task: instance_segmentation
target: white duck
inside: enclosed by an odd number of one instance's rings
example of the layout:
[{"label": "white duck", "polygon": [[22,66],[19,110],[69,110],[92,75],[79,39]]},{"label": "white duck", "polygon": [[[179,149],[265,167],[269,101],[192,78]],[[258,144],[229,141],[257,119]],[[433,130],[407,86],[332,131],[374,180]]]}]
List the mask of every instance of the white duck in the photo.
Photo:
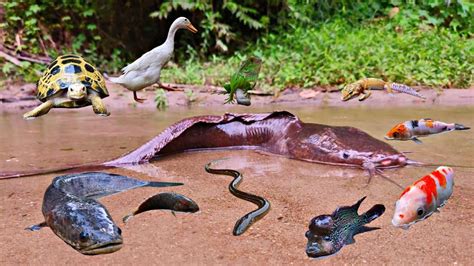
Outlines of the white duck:
[{"label": "white duck", "polygon": [[121,85],[131,91],[133,91],[135,101],[142,103],[145,99],[138,98],[136,92],[145,88],[146,87],[156,83],[161,87],[170,90],[171,88],[162,84],[160,81],[160,73],[163,66],[171,59],[174,48],[174,37],[178,29],[187,29],[195,34],[197,30],[186,17],[179,17],[174,21],[170,27],[166,41],[161,45],[149,51],[132,63],[122,69],[123,74],[118,77],[109,77],[110,81]]}]

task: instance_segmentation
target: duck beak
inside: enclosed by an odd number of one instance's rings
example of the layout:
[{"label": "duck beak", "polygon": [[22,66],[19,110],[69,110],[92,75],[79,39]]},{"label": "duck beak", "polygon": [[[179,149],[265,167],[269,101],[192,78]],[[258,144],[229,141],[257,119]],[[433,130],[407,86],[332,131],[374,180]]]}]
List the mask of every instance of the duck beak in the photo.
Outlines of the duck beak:
[{"label": "duck beak", "polygon": [[198,31],[191,23],[187,25],[186,24],[186,28],[193,33],[199,32]]}]

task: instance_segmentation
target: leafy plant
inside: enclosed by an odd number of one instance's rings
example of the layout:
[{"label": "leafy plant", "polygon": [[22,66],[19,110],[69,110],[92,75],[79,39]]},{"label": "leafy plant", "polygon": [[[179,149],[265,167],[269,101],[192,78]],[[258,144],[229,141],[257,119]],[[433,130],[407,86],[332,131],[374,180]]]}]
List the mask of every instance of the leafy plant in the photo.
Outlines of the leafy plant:
[{"label": "leafy plant", "polygon": [[228,96],[226,103],[233,103],[236,98],[239,104],[241,100],[236,96],[237,90],[241,90],[243,94],[247,95],[248,91],[254,88],[257,82],[258,77],[262,63],[262,60],[257,57],[253,56],[243,61],[238,71],[234,73],[231,77],[230,82],[224,85],[224,88]]},{"label": "leafy plant", "polygon": [[155,98],[156,108],[159,110],[165,110],[168,106],[168,99],[165,90],[160,88],[161,89],[157,89],[156,92]]},{"label": "leafy plant", "polygon": [[185,94],[187,104],[189,105],[196,101],[197,100],[197,96],[192,89],[185,89],[184,92],[184,96]]}]

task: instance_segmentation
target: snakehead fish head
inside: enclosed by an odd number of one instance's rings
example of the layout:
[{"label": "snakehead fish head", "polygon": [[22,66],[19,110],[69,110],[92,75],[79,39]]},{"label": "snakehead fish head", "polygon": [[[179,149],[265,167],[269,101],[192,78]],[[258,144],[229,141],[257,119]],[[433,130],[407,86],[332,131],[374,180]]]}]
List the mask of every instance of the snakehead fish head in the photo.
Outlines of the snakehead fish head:
[{"label": "snakehead fish head", "polygon": [[121,249],[123,241],[121,234],[121,229],[115,225],[110,215],[102,204],[92,199],[79,200],[74,197],[70,197],[66,204],[59,204],[53,209],[45,215],[47,223],[54,232],[67,243],[83,254],[88,255],[93,255],[111,253]]}]

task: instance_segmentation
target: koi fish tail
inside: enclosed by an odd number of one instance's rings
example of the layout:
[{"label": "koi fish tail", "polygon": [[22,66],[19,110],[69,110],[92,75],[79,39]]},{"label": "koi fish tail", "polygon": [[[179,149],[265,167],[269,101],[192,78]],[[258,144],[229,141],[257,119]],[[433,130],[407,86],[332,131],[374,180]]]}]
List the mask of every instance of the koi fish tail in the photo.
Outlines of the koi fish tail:
[{"label": "koi fish tail", "polygon": [[385,206],[381,204],[376,204],[370,209],[361,216],[363,216],[366,223],[369,223],[374,220],[381,216],[385,211]]},{"label": "koi fish tail", "polygon": [[391,87],[392,90],[403,93],[407,94],[424,99],[426,99],[427,98],[420,94],[416,91],[416,90],[404,84],[392,83],[390,87]]},{"label": "koi fish tail", "polygon": [[455,126],[455,130],[469,130],[470,128],[471,127],[467,127],[461,124],[457,124],[456,122]]}]

